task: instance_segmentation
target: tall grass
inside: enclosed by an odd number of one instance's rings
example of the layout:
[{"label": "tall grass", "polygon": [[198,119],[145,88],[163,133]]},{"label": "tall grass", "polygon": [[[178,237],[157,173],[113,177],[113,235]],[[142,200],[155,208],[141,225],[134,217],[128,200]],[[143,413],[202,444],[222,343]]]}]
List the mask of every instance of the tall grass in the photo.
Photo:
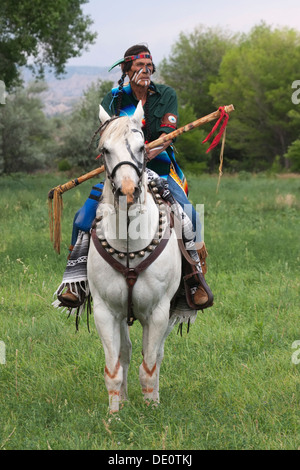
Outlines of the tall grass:
[{"label": "tall grass", "polygon": [[292,362],[292,343],[299,339],[300,179],[256,177],[244,178],[223,176],[220,188],[216,194],[217,177],[189,178],[190,198],[194,204],[205,203],[205,240],[209,251],[207,279],[215,295],[215,305],[199,315],[189,333],[180,338],[175,329],[166,341],[165,354],[161,372],[161,405],[154,409],[144,404],[138,378],[138,368],[141,361],[141,328],[136,321],[131,329],[133,353],[129,374],[129,400],[116,418],[108,414],[108,400],[103,378],[104,358],[101,344],[92,322],[89,334],[83,318],[76,333],[74,321],[51,307],[52,297],[64,271],[73,215],[87,197],[90,187],[88,183],[64,194],[63,238],[62,255],[58,256],[53,250],[49,240],[47,202],[47,191],[62,181],[61,175],[16,176],[0,178],[0,232],[0,340],[6,345],[6,364],[0,364],[0,449],[161,449],[165,450],[196,449],[296,449],[300,448],[299,429],[299,382],[300,366]]}]

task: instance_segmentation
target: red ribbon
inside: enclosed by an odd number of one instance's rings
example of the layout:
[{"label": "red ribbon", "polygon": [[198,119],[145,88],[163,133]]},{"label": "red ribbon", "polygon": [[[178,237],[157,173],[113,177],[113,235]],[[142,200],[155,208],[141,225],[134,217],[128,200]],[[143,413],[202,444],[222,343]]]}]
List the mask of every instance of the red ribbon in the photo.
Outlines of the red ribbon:
[{"label": "red ribbon", "polygon": [[218,120],[211,131],[206,138],[202,143],[204,143],[208,141],[216,130],[217,130],[222,120],[223,120],[219,133],[216,135],[210,146],[207,150],[206,153],[207,153],[215,147],[216,147],[220,140],[222,135],[224,132],[228,122],[229,117],[228,113],[225,112],[225,107],[223,106],[224,107],[219,107],[220,115],[219,119]]}]

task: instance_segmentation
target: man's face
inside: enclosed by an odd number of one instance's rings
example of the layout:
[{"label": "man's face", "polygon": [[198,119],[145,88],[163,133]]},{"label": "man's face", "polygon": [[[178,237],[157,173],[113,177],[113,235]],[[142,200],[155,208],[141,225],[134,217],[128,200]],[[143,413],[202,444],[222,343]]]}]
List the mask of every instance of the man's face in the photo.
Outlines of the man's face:
[{"label": "man's face", "polygon": [[133,61],[131,68],[128,74],[130,81],[134,83],[139,86],[146,87],[150,85],[150,82],[151,76],[153,72],[153,64],[151,60],[152,59],[144,59],[140,58]]}]

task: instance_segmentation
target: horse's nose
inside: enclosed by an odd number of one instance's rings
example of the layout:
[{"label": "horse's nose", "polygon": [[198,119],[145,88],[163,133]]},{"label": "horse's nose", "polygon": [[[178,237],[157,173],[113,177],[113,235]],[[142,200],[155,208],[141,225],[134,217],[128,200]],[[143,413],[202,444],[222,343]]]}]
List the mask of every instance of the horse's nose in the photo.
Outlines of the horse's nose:
[{"label": "horse's nose", "polygon": [[120,198],[125,198],[127,205],[130,205],[136,202],[137,202],[140,192],[140,190],[130,178],[125,178],[127,179],[123,179],[121,187],[117,189],[115,195],[118,200],[119,204],[121,200]]}]

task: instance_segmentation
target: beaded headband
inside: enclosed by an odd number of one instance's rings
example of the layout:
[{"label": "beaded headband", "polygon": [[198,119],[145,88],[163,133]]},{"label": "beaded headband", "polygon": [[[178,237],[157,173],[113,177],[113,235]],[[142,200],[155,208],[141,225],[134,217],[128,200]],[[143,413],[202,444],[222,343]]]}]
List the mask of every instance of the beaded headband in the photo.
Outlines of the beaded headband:
[{"label": "beaded headband", "polygon": [[132,61],[141,58],[145,59],[148,58],[152,60],[152,58],[151,54],[147,53],[144,53],[136,55],[128,56],[127,56],[119,60],[112,65],[109,70],[110,71],[115,67],[118,65],[123,64],[121,63]]}]

